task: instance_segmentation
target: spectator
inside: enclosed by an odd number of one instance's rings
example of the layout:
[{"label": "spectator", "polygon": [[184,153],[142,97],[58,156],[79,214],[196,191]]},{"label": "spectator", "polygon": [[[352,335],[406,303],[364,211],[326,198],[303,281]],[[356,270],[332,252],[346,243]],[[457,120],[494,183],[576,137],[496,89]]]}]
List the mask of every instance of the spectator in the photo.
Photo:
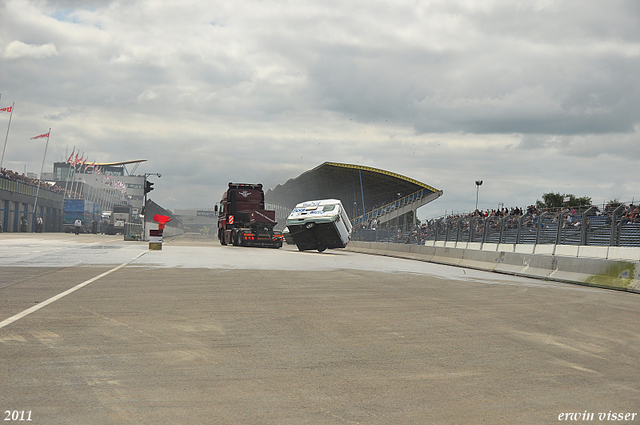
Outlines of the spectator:
[{"label": "spectator", "polygon": [[39,217],[36,220],[36,230],[35,228],[36,233],[42,233],[43,229],[43,220],[41,216],[37,216]]}]

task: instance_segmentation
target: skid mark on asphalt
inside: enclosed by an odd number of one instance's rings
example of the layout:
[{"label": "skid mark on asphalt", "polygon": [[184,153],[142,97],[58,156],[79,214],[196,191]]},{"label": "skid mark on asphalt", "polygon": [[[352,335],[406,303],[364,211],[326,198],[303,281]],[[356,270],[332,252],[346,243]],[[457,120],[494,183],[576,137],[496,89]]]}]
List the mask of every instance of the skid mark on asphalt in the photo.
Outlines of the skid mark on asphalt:
[{"label": "skid mark on asphalt", "polygon": [[21,343],[25,343],[27,342],[26,338],[19,334],[18,334],[11,333],[0,338],[0,343],[4,344]]}]

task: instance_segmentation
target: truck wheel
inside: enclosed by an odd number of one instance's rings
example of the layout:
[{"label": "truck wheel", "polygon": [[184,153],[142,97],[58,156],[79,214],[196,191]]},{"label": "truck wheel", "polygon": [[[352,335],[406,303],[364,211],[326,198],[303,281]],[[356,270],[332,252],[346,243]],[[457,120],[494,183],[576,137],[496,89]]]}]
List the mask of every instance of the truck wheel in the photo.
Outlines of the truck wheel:
[{"label": "truck wheel", "polygon": [[226,243],[225,239],[224,230],[220,229],[219,232],[218,237],[221,244],[222,245],[224,246],[228,244]]},{"label": "truck wheel", "polygon": [[326,250],[327,248],[324,246],[319,246],[317,249],[318,252],[322,252]]},{"label": "truck wheel", "polygon": [[309,247],[301,245],[297,245],[299,251],[304,251],[309,249]]}]

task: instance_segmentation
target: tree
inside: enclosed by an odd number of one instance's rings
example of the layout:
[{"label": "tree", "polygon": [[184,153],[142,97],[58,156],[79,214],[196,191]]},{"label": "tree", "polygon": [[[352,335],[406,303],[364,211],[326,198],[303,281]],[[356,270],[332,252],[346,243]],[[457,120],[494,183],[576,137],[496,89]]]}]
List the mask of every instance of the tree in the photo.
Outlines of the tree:
[{"label": "tree", "polygon": [[[567,206],[575,207],[590,206],[591,204],[591,198],[586,196],[582,197],[577,197],[572,194],[563,194],[550,192],[542,194],[543,201],[537,200],[535,205],[539,209],[543,209],[547,208],[552,209],[558,209]],[[568,202],[564,201],[568,198]]]},{"label": "tree", "polygon": [[608,201],[607,205],[608,205],[615,209],[621,205],[622,205],[622,202],[618,201],[620,200],[616,198],[617,199],[615,199]]},{"label": "tree", "polygon": [[570,206],[577,206],[581,207],[586,206],[592,206],[591,197],[585,197],[587,196],[581,197],[575,197],[574,199],[573,195],[569,195],[571,196]]},{"label": "tree", "polygon": [[559,208],[563,206],[563,200],[565,196],[564,194],[550,192],[542,194],[543,201],[537,200],[536,202],[536,206],[538,209],[551,208]]}]

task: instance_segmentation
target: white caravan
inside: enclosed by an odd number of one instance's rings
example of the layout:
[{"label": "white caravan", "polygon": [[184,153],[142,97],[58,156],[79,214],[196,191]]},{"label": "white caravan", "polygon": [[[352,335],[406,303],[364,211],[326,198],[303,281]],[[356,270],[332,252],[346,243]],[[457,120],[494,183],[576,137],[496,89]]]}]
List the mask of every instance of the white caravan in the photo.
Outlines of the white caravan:
[{"label": "white caravan", "polygon": [[328,248],[344,248],[349,243],[352,227],[347,214],[340,200],[332,199],[308,201],[297,204],[286,220],[289,235],[300,251],[316,249],[321,252]]}]

